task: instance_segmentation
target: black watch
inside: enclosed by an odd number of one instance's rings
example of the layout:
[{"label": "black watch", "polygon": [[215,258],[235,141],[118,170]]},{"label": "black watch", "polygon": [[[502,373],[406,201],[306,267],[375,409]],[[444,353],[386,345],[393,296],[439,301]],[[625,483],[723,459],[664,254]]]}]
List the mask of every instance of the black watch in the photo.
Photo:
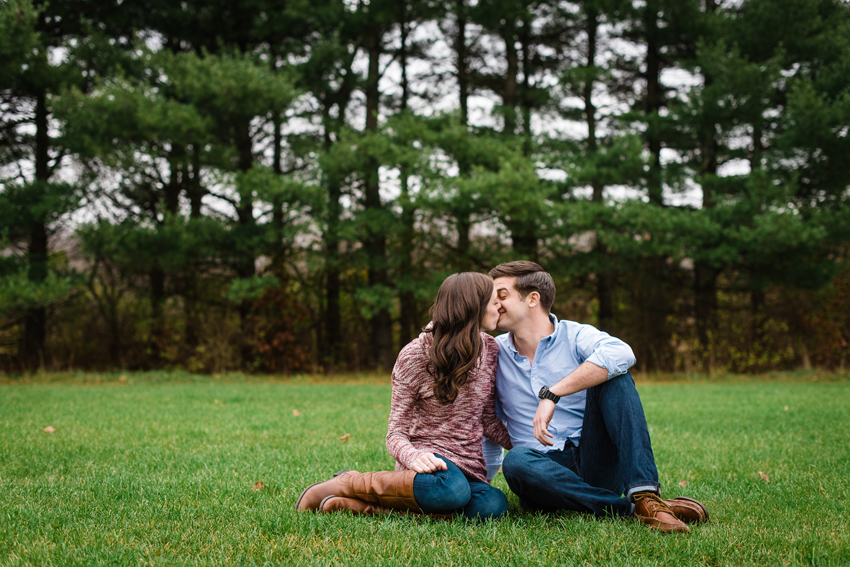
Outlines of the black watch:
[{"label": "black watch", "polygon": [[541,399],[547,399],[553,401],[556,405],[559,401],[560,397],[551,392],[545,384],[539,391],[538,396]]}]

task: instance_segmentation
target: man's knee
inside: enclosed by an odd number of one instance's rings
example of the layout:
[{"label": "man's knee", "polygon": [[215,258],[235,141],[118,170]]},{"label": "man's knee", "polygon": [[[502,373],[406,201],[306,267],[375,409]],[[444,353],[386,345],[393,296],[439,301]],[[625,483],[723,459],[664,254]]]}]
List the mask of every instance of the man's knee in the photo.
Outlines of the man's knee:
[{"label": "man's knee", "polygon": [[504,476],[525,476],[530,472],[532,463],[541,457],[540,453],[536,450],[525,447],[516,447],[508,452],[503,461],[502,466]]},{"label": "man's knee", "polygon": [[594,402],[612,410],[615,408],[623,408],[623,411],[632,411],[637,409],[640,405],[640,398],[631,374],[627,372],[625,374],[612,378],[594,388],[597,390],[593,394]]},{"label": "man's knee", "polygon": [[606,390],[620,392],[627,392],[636,391],[633,378],[629,372],[612,378],[601,384]]}]

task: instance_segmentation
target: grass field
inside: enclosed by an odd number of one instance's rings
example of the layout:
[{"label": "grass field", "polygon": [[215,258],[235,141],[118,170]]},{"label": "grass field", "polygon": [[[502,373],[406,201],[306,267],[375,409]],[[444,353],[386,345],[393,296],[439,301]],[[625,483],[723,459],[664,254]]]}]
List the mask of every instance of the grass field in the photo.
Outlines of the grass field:
[{"label": "grass field", "polygon": [[0,383],[0,565],[232,565],[277,564],[346,565],[850,565],[850,381],[822,375],[816,383],[804,373],[780,380],[693,380],[639,383],[665,497],[688,495],[706,503],[713,519],[687,536],[663,536],[629,520],[597,520],[580,514],[536,515],[523,513],[500,475],[495,484],[508,494],[512,514],[504,521],[482,525],[458,519],[448,522],[401,516],[366,518],[340,514],[295,513],[293,505],[302,488],[341,469],[388,470],[394,464],[383,446],[391,391],[385,378],[363,377],[351,380],[200,378],[158,375],[127,375],[122,383],[117,375],[58,375]]}]

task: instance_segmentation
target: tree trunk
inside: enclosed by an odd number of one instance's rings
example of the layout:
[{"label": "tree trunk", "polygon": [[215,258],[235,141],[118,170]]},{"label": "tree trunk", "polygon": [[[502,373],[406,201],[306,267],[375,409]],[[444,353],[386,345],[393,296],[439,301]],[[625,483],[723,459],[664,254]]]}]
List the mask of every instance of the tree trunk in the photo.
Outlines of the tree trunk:
[{"label": "tree trunk", "polygon": [[718,271],[704,262],[694,262],[695,321],[698,341],[702,350],[700,356],[704,362],[708,360],[709,350],[712,344],[712,339],[716,336],[717,328],[717,283]]},{"label": "tree trunk", "polygon": [[[324,275],[324,308],[322,314],[322,362],[326,369],[333,371],[342,360],[341,295],[340,242],[340,221],[342,210],[341,200],[342,194],[342,180],[331,170],[323,173],[328,194],[328,199],[326,225],[323,234],[325,252]],[[325,92],[319,97],[322,102],[322,113],[324,128],[324,149],[326,154],[330,152],[335,141],[336,128],[334,124],[345,125],[347,108],[352,92],[352,83],[343,83],[336,92]],[[335,121],[331,116],[331,110],[336,103],[338,113]],[[348,76],[354,76],[351,72],[351,60],[348,60]],[[359,355],[355,349],[354,356]]]},{"label": "tree trunk", "polygon": [[[184,317],[186,330],[185,337],[186,347],[191,357],[199,343],[199,333],[200,323],[199,318],[197,273],[198,269],[198,264],[194,255],[192,255],[186,269],[184,285]],[[191,157],[191,173],[187,180],[187,193],[190,203],[190,220],[201,219],[201,201],[203,194],[200,176],[201,167],[200,160],[200,149],[198,145],[193,143]]]},{"label": "tree trunk", "polygon": [[[400,291],[400,345],[406,345],[418,335],[417,330],[416,302],[413,287],[415,279],[413,272],[413,255],[415,248],[415,209],[409,191],[409,181],[406,167],[402,164],[400,171],[401,194],[400,196],[402,229],[401,234],[401,258],[399,280],[405,285]],[[401,111],[406,112],[408,104],[409,90],[407,67],[408,53],[407,41],[408,37],[407,6],[406,2],[401,2],[401,40],[400,57],[402,94],[401,99]]]},{"label": "tree trunk", "polygon": [[[516,109],[518,102],[518,88],[519,56],[515,44],[515,29],[513,23],[509,22],[502,28],[502,37],[505,43],[507,68],[503,93],[503,108],[505,119],[504,136],[511,137],[516,135],[517,118]],[[538,253],[538,241],[533,226],[523,223],[506,221],[506,225],[511,234],[512,248],[517,254],[532,261],[537,261]]]},{"label": "tree trunk", "polygon": [[177,215],[179,212],[179,200],[181,191],[183,188],[183,175],[185,163],[185,147],[174,145],[169,157],[169,168],[170,170],[169,181],[164,187],[164,199],[166,210],[169,215]]},{"label": "tree trunk", "polygon": [[[35,183],[34,191],[38,191],[38,202],[45,197],[50,174],[49,158],[48,112],[46,104],[46,94],[42,91],[36,96],[35,127]],[[30,307],[25,314],[23,343],[22,347],[23,361],[26,368],[34,370],[43,366],[45,359],[46,327],[46,307]],[[46,280],[48,273],[48,229],[43,215],[34,214],[31,222],[28,246],[28,280],[39,285]]]},{"label": "tree trunk", "polygon": [[400,197],[402,210],[401,257],[399,278],[405,285],[400,294],[400,321],[401,325],[400,344],[405,346],[418,335],[417,326],[416,302],[413,287],[415,280],[413,272],[413,255],[415,247],[415,230],[414,226],[415,210],[409,194],[407,175],[403,166],[401,176],[401,193]]},{"label": "tree trunk", "polygon": [[[388,287],[388,272],[386,262],[385,210],[381,202],[379,190],[379,163],[372,157],[364,166],[364,202],[368,223],[363,244],[368,256],[368,283],[370,287]],[[378,87],[380,75],[379,62],[381,47],[382,32],[374,29],[366,43],[369,61],[366,88],[366,132],[377,132],[380,93]],[[391,369],[394,362],[394,354],[392,344],[392,320],[388,307],[381,305],[370,319],[371,331],[371,342],[375,358],[375,365],[380,370]]]},{"label": "tree trunk", "polygon": [[504,131],[505,135],[509,137],[515,135],[516,125],[517,88],[518,72],[518,54],[514,43],[515,37],[514,26],[510,23],[505,25],[502,31],[502,37],[505,43],[507,68],[503,93]]},{"label": "tree trunk", "polygon": [[[712,339],[718,331],[717,310],[717,281],[719,271],[703,261],[696,261],[694,267],[695,301],[695,321],[698,341],[701,348],[700,356],[703,366],[711,370],[710,362],[713,358],[710,352]],[[719,151],[715,124],[710,124],[700,135],[700,150],[701,154],[700,177],[716,176],[718,165],[717,155]],[[703,195],[702,208],[706,210],[714,208],[715,202],[710,184],[702,182]],[[715,0],[705,0],[705,13],[712,16],[716,13],[717,5]],[[704,74],[705,87],[710,88],[716,80],[707,70]]]},{"label": "tree trunk", "polygon": [[650,154],[650,168],[647,185],[650,202],[660,205],[663,203],[663,192],[660,153],[662,145],[658,122],[658,114],[663,104],[663,88],[660,82],[661,66],[661,58],[659,40],[659,31],[657,23],[658,11],[655,1],[649,0],[645,8],[645,27],[647,36],[646,73],[647,88],[645,106],[645,110],[648,121],[647,140],[648,149]]},{"label": "tree trunk", "polygon": [[507,222],[507,226],[511,233],[512,245],[513,251],[524,259],[536,262],[538,261],[538,240],[533,228],[524,224]]},{"label": "tree trunk", "polygon": [[[284,243],[284,224],[283,203],[282,196],[277,194],[273,196],[273,211],[272,222],[274,242],[272,246],[272,254],[271,263],[273,271],[280,273],[283,271],[283,264],[285,260],[287,247]],[[282,147],[283,141],[281,116],[275,112],[273,119],[274,134],[273,138],[274,142],[273,155],[273,172],[279,176],[282,175]]]},{"label": "tree trunk", "polygon": [[340,361],[342,340],[340,302],[341,288],[339,259],[339,220],[341,209],[340,203],[341,191],[338,181],[332,180],[328,187],[328,218],[324,237],[325,243],[325,305],[323,326],[324,334],[323,362],[328,369],[333,370]]},{"label": "tree trunk", "polygon": [[[341,286],[340,275],[339,226],[342,207],[340,201],[342,194],[340,181],[335,174],[328,174],[326,178],[328,201],[326,225],[323,235],[325,251],[324,280],[325,306],[323,316],[323,345],[322,362],[327,370],[333,371],[341,359],[342,334],[340,304]],[[328,128],[331,123],[329,103],[323,109],[325,127],[324,138],[325,152],[329,152],[333,144],[332,133]],[[339,106],[340,120],[344,119],[343,106]]]},{"label": "tree trunk", "polygon": [[148,342],[150,354],[150,364],[152,368],[156,368],[160,365],[162,354],[160,344],[164,330],[162,307],[165,297],[165,272],[158,266],[149,271],[151,315],[152,324],[150,337]]},{"label": "tree trunk", "polygon": [[457,258],[456,265],[456,271],[468,271],[472,269],[472,263],[470,258],[471,238],[471,231],[472,227],[471,216],[468,211],[457,213],[455,219],[456,227],[458,234],[458,241],[456,255]]},{"label": "tree trunk", "polygon": [[[165,322],[163,316],[163,304],[167,297],[166,290],[166,273],[158,263],[149,271],[149,280],[151,284],[150,300],[152,321],[151,334],[149,338],[150,362],[153,367],[158,367],[162,357],[161,343],[165,330]],[[175,145],[169,157],[169,179],[163,188],[163,199],[165,207],[164,218],[179,214],[179,195],[183,185],[183,159],[186,149]],[[154,218],[158,218],[155,213]]]},{"label": "tree trunk", "polygon": [[531,114],[530,97],[530,77],[533,72],[532,64],[531,23],[528,18],[523,17],[523,24],[519,38],[521,46],[523,79],[520,93],[518,97],[522,119],[522,127],[523,141],[522,148],[524,156],[530,156],[532,149]]},{"label": "tree trunk", "polygon": [[751,334],[752,348],[758,348],[764,337],[764,315],[765,293],[762,289],[755,289],[751,291],[750,305],[751,311]]},{"label": "tree trunk", "polygon": [[[647,145],[650,155],[649,172],[647,182],[648,195],[650,202],[658,206],[663,206],[663,194],[662,171],[660,156],[662,145],[660,127],[658,123],[660,110],[664,104],[663,88],[660,81],[662,63],[660,33],[658,26],[659,10],[656,0],[648,0],[644,13],[647,47],[646,60],[646,73],[647,89],[645,105],[645,111],[648,123],[647,134]],[[660,257],[648,257],[645,261],[645,271],[646,299],[641,308],[650,367],[658,369],[667,369],[670,347],[670,331],[667,321],[668,316],[672,310],[670,291],[670,270],[667,264],[667,258]]]},{"label": "tree trunk", "polygon": [[[718,328],[717,313],[717,281],[720,271],[703,261],[696,261],[694,265],[695,321],[697,336],[701,349],[700,358],[705,366],[710,359],[710,352],[712,339],[716,334]],[[701,177],[708,175],[715,175],[717,171],[717,143],[713,131],[709,130],[704,134],[701,145],[703,156],[703,162],[701,168]],[[712,209],[715,205],[714,198],[709,185],[703,183],[703,209]],[[706,84],[710,84],[710,78],[706,76]]]},{"label": "tree trunk", "polygon": [[190,203],[190,218],[199,220],[202,216],[201,210],[204,191],[201,182],[201,149],[196,142],[192,147],[191,164],[192,162],[191,171],[192,173],[188,183],[188,196]]},{"label": "tree trunk", "polygon": [[[596,273],[596,290],[598,305],[598,328],[609,333],[613,333],[613,278],[605,266]],[[589,79],[584,83],[583,94],[585,106],[585,116],[588,129],[588,156],[594,156],[598,151],[596,107],[593,101],[594,80]],[[595,59],[597,51],[599,16],[598,10],[586,5],[585,9],[588,50],[586,63],[589,70],[595,67]],[[592,201],[598,204],[604,204],[604,185],[595,179],[591,184],[593,192]],[[596,248],[596,253],[603,258],[609,254],[601,237],[597,233]]]},{"label": "tree trunk", "polygon": [[456,71],[459,90],[460,118],[461,122],[464,126],[468,126],[468,106],[469,90],[468,49],[466,43],[466,29],[467,23],[466,0],[456,0],[455,7],[456,7],[457,29],[454,45],[456,60]]},{"label": "tree trunk", "polygon": [[[470,81],[468,65],[469,51],[466,42],[467,12],[466,0],[456,0],[457,33],[454,42],[454,46],[456,57],[456,69],[459,91],[460,117],[464,132],[468,132],[468,103],[470,88]],[[455,223],[458,234],[458,241],[456,253],[457,262],[455,268],[459,271],[466,271],[471,269],[471,264],[469,256],[471,241],[470,242],[471,220],[469,211],[456,211],[455,216]],[[471,172],[471,164],[464,153],[458,160],[459,172],[461,176],[469,176]]]},{"label": "tree trunk", "polygon": [[[238,152],[238,171],[246,172],[251,169],[254,160],[250,135],[250,121],[246,119],[237,125],[236,148]],[[251,301],[244,299],[240,302],[239,309],[241,342],[240,347],[240,357],[243,368],[249,363],[253,355],[252,332],[249,326],[249,318],[251,307]],[[237,210],[237,218],[243,239],[250,239],[255,225],[255,220],[253,214],[253,199],[251,194],[241,193]],[[254,250],[249,246],[241,246],[237,243],[238,257],[236,261],[235,270],[238,277],[243,279],[252,278],[255,274],[255,263]]]},{"label": "tree trunk", "polygon": [[764,149],[762,140],[763,130],[763,126],[761,117],[757,117],[753,125],[753,133],[752,138],[753,144],[753,148],[750,162],[751,170],[756,171],[762,169],[762,154]]}]

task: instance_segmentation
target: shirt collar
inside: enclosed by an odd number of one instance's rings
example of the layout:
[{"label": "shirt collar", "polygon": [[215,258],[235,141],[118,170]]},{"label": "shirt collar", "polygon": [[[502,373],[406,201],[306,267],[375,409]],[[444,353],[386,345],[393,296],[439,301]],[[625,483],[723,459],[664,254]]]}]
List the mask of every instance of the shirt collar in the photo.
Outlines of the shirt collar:
[{"label": "shirt collar", "polygon": [[[548,348],[557,341],[559,333],[558,319],[553,313],[549,313],[549,320],[553,323],[554,329],[553,333],[550,335],[541,339],[541,342],[547,341],[544,348]],[[513,353],[518,354],[518,350],[515,346],[512,333],[508,333],[507,345]]]}]

